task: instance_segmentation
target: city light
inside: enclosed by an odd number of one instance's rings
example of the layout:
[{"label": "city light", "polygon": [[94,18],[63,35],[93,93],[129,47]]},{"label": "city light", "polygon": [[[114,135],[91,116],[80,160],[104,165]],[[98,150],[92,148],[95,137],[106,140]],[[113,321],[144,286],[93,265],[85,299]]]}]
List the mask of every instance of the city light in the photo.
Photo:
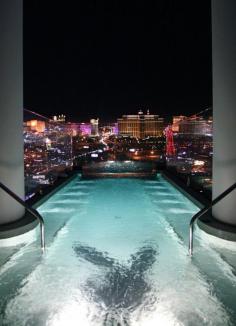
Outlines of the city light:
[{"label": "city light", "polygon": [[194,162],[195,167],[196,166],[202,166],[206,163],[204,161],[196,160]]},{"label": "city light", "polygon": [[[64,121],[64,115],[60,115],[55,119],[50,120],[40,115],[37,115],[24,124],[25,164],[25,174],[27,189],[27,197],[32,193],[37,192],[37,187],[53,183],[61,172],[68,168],[79,167],[90,160],[113,162],[117,160],[121,160],[125,163],[131,160],[138,161],[152,161],[158,163],[166,164],[167,169],[174,168],[178,174],[190,175],[211,174],[212,147],[212,137],[209,132],[211,127],[211,118],[205,120],[197,115],[193,116],[189,119],[183,116],[173,117],[173,125],[165,129],[166,140],[163,136],[163,127],[164,120],[149,113],[150,114],[125,115],[115,123],[109,123],[99,127],[99,119],[92,119],[88,122],[77,123]],[[146,124],[145,134],[136,134],[132,131],[136,122],[141,123],[140,120],[144,119]],[[123,126],[128,127],[131,122],[132,127],[129,132],[124,132]],[[161,136],[158,136],[161,129]],[[116,129],[116,133],[112,133]]]}]

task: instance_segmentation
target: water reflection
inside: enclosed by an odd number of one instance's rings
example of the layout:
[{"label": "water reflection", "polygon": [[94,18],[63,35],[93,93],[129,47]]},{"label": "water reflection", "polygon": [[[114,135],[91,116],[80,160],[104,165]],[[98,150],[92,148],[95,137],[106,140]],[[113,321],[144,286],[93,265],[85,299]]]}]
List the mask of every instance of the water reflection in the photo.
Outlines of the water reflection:
[{"label": "water reflection", "polygon": [[88,289],[93,292],[94,300],[104,306],[107,313],[104,320],[104,326],[129,325],[129,314],[139,306],[141,306],[151,287],[148,283],[145,274],[152,266],[156,260],[158,253],[157,249],[153,246],[149,245],[141,247],[135,254],[133,254],[127,264],[121,264],[115,259],[109,257],[107,253],[99,251],[95,248],[76,243],[73,248],[77,256],[84,259],[93,264],[105,269],[103,280],[92,279],[88,279],[87,284]]}]

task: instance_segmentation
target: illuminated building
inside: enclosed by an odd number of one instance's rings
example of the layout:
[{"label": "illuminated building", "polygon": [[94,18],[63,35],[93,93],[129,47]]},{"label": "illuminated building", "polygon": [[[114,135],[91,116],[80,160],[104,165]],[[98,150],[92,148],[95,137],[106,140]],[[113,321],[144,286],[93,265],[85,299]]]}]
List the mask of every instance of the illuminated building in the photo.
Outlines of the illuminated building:
[{"label": "illuminated building", "polygon": [[110,123],[102,126],[100,126],[100,131],[101,129],[103,134],[108,136],[111,135],[118,135],[118,124],[116,123]]},{"label": "illuminated building", "polygon": [[98,124],[99,120],[98,118],[96,119],[92,119],[90,120],[91,128],[91,135],[94,136],[98,136]]},{"label": "illuminated building", "polygon": [[[90,136],[91,134],[91,124],[89,123],[73,123],[69,122],[64,124],[65,128],[64,128],[69,134],[71,131],[72,136],[82,135],[83,136]],[[63,127],[63,124],[62,125]]]},{"label": "illuminated building", "polygon": [[36,120],[31,120],[26,122],[26,126],[28,127],[30,131],[43,132],[45,131],[45,123],[44,121]]},{"label": "illuminated building", "polygon": [[81,135],[84,136],[90,136],[91,134],[91,123],[86,123],[82,122],[84,123],[66,123],[66,127],[67,125],[71,131],[73,136]]},{"label": "illuminated building", "polygon": [[194,117],[192,118],[184,119],[179,122],[179,133],[185,134],[204,135],[212,135],[212,119],[210,119],[206,120],[201,117]]},{"label": "illuminated building", "polygon": [[118,123],[114,123],[113,130],[113,134],[118,135]]},{"label": "illuminated building", "polygon": [[179,125],[180,121],[184,120],[185,118],[186,120],[186,116],[185,116],[179,115],[181,116],[173,116],[173,119],[172,130],[175,134],[175,132],[179,132]]},{"label": "illuminated building", "polygon": [[46,137],[45,142],[47,150],[51,149],[51,141],[48,137],[47,139]]},{"label": "illuminated building", "polygon": [[164,125],[164,120],[157,115],[151,115],[148,110],[147,114],[145,114],[140,110],[137,115],[123,115],[122,118],[118,119],[118,130],[119,134],[124,135],[131,136],[139,138],[144,138],[150,136],[161,136],[163,135]]},{"label": "illuminated building", "polygon": [[78,123],[70,123],[70,122],[66,124],[68,128],[71,132],[72,136],[77,136],[80,132],[80,124]]},{"label": "illuminated building", "polygon": [[88,136],[91,135],[91,124],[89,123],[81,123],[78,125],[80,125],[79,129],[81,134],[84,136]]},{"label": "illuminated building", "polygon": [[53,116],[53,121],[58,122],[65,122],[66,116],[62,114],[57,116],[55,116],[57,115]]}]

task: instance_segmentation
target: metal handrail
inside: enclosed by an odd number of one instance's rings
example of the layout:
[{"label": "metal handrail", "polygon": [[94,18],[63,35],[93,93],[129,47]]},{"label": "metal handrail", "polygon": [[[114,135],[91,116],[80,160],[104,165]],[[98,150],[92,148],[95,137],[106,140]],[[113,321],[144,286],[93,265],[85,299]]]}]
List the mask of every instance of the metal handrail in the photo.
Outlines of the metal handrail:
[{"label": "metal handrail", "polygon": [[191,257],[193,253],[193,236],[194,226],[194,222],[204,214],[208,212],[212,207],[225,197],[236,188],[236,183],[235,183],[232,185],[226,190],[213,200],[209,206],[205,207],[193,216],[190,222],[189,227],[189,253]]},{"label": "metal handrail", "polygon": [[31,214],[39,221],[40,227],[40,228],[41,248],[44,253],[45,249],[45,237],[44,226],[44,222],[43,218],[37,211],[37,210],[31,207],[27,204],[26,204],[24,200],[23,200],[17,195],[7,187],[7,186],[0,182],[0,188],[3,190],[13,198],[20,204],[25,207],[26,211],[27,211]]}]

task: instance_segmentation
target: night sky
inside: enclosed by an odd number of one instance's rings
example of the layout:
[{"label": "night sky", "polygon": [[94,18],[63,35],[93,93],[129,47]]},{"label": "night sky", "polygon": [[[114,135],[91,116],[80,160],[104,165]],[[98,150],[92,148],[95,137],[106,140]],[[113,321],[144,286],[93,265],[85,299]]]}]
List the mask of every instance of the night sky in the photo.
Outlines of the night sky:
[{"label": "night sky", "polygon": [[61,113],[67,114],[69,121],[83,121],[98,117],[103,121],[111,121],[124,114],[134,114],[141,108],[168,118],[176,114],[191,115],[212,105],[211,54],[211,23],[210,0],[191,1],[187,0],[137,0],[133,1],[103,0],[63,1],[62,5],[60,1],[24,0],[24,107],[48,116]]}]

